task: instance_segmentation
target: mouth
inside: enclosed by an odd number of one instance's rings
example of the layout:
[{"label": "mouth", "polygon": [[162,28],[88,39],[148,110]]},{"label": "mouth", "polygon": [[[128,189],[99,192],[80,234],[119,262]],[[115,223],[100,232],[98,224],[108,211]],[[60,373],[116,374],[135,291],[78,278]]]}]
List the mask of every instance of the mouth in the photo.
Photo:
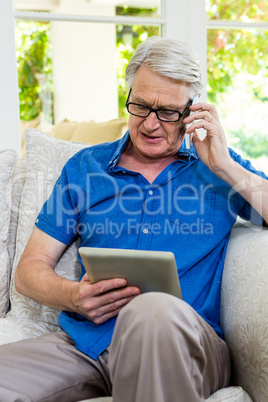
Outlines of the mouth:
[{"label": "mouth", "polygon": [[146,142],[153,143],[157,143],[161,141],[162,141],[163,137],[159,136],[150,135],[143,133],[142,134],[142,135]]}]

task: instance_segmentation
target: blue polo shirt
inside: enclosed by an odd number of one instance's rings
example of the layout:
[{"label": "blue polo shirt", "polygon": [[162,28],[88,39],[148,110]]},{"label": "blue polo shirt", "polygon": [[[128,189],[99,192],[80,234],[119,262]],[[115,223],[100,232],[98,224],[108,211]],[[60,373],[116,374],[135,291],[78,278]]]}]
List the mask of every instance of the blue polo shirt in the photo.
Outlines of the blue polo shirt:
[{"label": "blue polo shirt", "polygon": [[[225,256],[231,229],[238,215],[257,224],[262,224],[262,218],[246,201],[227,184],[212,173],[199,159],[193,146],[188,151],[183,143],[177,154],[181,157],[167,166],[151,184],[139,173],[116,166],[119,158],[129,139],[129,131],[123,138],[115,142],[96,145],[82,150],[76,154],[66,163],[50,197],[44,205],[38,217],[36,226],[54,238],[68,245],[78,237],[82,238],[80,246],[167,251],[172,251],[175,256],[184,301],[190,304],[214,329],[221,338],[222,334],[219,323],[220,289]],[[73,339],[77,349],[96,359],[110,344],[115,324],[116,318],[111,319],[103,324],[98,325],[75,313],[62,312],[59,317],[59,325]],[[248,161],[243,160],[230,148],[230,156],[245,168],[267,179],[263,173],[256,171]],[[86,273],[82,264],[81,277]]]}]

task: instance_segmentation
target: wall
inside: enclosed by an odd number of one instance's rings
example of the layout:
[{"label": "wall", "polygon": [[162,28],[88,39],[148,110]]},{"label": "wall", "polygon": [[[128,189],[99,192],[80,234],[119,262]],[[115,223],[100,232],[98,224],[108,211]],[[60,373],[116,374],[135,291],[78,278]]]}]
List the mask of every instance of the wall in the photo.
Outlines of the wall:
[{"label": "wall", "polygon": [[[115,24],[63,22],[52,22],[53,66],[53,73],[55,116],[56,123],[65,118],[80,121],[93,119],[97,121],[103,121],[118,117],[118,99],[116,73],[116,31]],[[63,13],[74,13],[96,15],[107,15],[112,16],[116,13],[114,6],[92,5],[85,0],[78,0],[74,2],[69,0],[62,0],[60,6],[56,8],[54,12]]]}]

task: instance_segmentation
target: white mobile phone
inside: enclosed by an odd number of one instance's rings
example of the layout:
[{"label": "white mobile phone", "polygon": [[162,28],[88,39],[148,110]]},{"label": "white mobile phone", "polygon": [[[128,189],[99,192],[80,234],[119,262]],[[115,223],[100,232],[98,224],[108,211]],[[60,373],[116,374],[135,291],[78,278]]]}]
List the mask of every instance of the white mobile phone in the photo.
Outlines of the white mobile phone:
[{"label": "white mobile phone", "polygon": [[[190,149],[192,141],[192,133],[190,134],[186,133],[185,136],[185,141],[187,150],[188,149]],[[197,93],[193,98],[193,100],[192,105],[193,105],[198,102],[199,95]],[[186,125],[186,129],[190,127],[192,123]],[[190,115],[193,113],[191,110]]]}]

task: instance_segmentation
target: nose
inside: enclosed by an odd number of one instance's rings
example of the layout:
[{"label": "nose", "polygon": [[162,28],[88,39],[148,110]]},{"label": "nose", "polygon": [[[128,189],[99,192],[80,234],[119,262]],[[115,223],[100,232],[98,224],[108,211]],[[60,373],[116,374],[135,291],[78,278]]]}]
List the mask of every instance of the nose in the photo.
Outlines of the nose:
[{"label": "nose", "polygon": [[149,115],[145,118],[144,122],[144,126],[148,131],[158,129],[160,125],[161,124],[155,112],[151,111]]}]

